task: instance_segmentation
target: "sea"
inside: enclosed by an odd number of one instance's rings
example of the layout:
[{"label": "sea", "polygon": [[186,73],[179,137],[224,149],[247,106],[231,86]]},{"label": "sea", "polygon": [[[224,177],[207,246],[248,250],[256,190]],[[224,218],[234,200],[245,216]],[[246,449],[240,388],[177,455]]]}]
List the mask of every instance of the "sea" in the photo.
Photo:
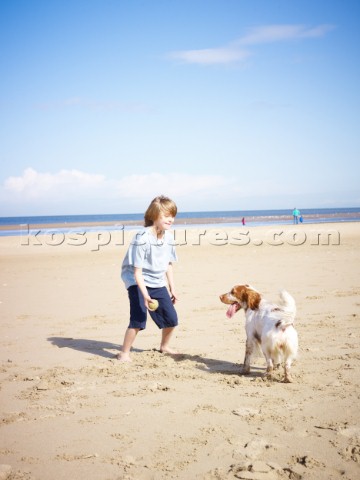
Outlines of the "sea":
[{"label": "sea", "polygon": [[[0,236],[12,236],[39,233],[42,224],[47,231],[51,228],[51,232],[63,232],[84,230],[89,231],[109,230],[118,229],[120,225],[124,225],[124,229],[134,229],[143,225],[144,213],[130,213],[124,214],[65,215],[43,216],[0,217]],[[243,217],[247,226],[280,225],[293,224],[292,210],[279,209],[277,210],[254,210],[220,211],[179,212],[173,228],[212,227],[217,225],[226,226],[239,226]],[[303,222],[312,224],[338,222],[360,222],[360,207],[350,207],[348,208],[314,208],[301,210]]]}]

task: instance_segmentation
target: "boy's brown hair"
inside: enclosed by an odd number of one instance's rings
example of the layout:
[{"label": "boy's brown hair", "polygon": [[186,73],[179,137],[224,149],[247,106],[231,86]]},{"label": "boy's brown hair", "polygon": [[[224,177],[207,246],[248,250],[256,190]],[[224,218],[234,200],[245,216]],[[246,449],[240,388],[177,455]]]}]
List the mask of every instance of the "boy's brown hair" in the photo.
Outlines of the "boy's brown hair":
[{"label": "boy's brown hair", "polygon": [[151,202],[148,208],[145,213],[144,218],[144,223],[145,227],[152,226],[158,218],[161,213],[167,214],[173,217],[175,217],[177,213],[177,207],[174,201],[169,198],[165,196],[161,195],[154,198]]}]

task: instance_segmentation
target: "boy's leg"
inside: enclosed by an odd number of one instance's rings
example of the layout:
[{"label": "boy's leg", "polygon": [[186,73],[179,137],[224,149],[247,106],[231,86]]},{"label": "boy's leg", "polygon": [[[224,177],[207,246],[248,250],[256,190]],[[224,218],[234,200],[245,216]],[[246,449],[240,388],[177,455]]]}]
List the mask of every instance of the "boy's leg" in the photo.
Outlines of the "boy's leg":
[{"label": "boy's leg", "polygon": [[145,307],[143,297],[140,290],[137,285],[133,285],[128,288],[128,293],[130,304],[130,322],[128,327],[125,333],[123,344],[120,352],[117,356],[118,360],[127,362],[131,361],[130,356],[130,351],[133,343],[139,331],[145,328],[146,324],[147,311]]},{"label": "boy's leg", "polygon": [[161,353],[177,354],[178,352],[169,347],[169,344],[175,327],[167,327],[162,329],[162,335],[160,349]]},{"label": "boy's leg", "polygon": [[172,349],[169,344],[174,330],[178,323],[178,317],[168,291],[166,287],[162,287],[158,288],[148,288],[151,297],[159,301],[159,307],[157,310],[149,312],[152,319],[161,330],[162,334],[160,346],[160,350],[162,353],[177,354],[178,352]]},{"label": "boy's leg", "polygon": [[130,353],[131,347],[140,329],[138,328],[128,328],[126,331],[121,351],[117,356],[117,359],[121,361],[127,362],[131,362]]}]

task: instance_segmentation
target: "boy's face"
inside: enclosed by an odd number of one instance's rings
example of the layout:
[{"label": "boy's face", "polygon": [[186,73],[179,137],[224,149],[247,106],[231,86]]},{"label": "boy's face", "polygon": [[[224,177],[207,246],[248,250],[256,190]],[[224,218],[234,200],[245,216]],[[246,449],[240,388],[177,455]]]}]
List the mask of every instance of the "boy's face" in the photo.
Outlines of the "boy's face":
[{"label": "boy's face", "polygon": [[169,230],[173,224],[175,219],[170,213],[166,212],[162,212],[158,218],[154,223],[154,224],[157,229],[164,230]]}]

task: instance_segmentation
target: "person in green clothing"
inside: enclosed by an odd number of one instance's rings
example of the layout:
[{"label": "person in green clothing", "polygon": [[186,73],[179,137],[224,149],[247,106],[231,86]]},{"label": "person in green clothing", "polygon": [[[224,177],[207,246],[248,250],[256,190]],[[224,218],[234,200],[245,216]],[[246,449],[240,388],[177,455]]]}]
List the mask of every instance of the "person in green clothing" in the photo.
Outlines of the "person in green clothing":
[{"label": "person in green clothing", "polygon": [[295,207],[292,213],[293,214],[294,224],[298,224],[299,222],[299,218],[301,215],[300,211]]}]

